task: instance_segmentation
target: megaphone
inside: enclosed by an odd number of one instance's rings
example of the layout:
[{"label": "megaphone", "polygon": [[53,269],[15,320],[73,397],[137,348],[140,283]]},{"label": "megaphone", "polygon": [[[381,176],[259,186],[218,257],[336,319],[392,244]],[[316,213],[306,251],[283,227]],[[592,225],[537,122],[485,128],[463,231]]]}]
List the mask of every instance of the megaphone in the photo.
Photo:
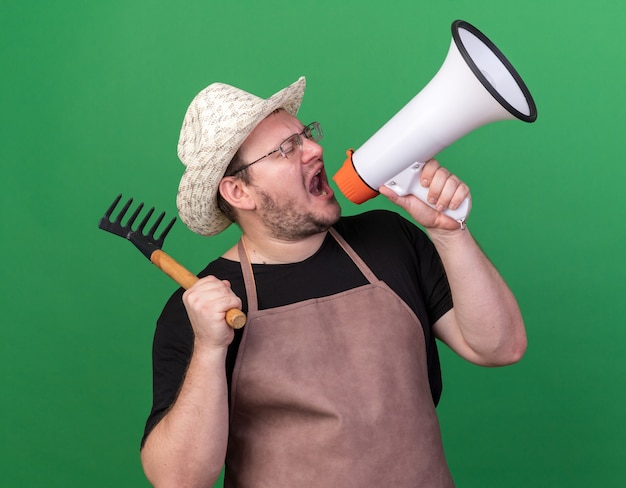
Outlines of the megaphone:
[{"label": "megaphone", "polygon": [[[510,119],[534,122],[537,116],[537,110],[530,92],[516,70],[496,46],[479,30],[467,22],[458,19],[452,23],[452,42],[444,63],[431,81],[410,101],[356,151],[348,150],[346,161],[333,178],[341,191],[350,201],[359,204],[375,197],[383,184],[402,196],[412,194],[427,203],[428,190],[420,184],[421,171],[427,161],[458,139],[477,128],[495,121]],[[471,207],[469,196],[458,209],[443,212],[461,222],[465,220]]]}]

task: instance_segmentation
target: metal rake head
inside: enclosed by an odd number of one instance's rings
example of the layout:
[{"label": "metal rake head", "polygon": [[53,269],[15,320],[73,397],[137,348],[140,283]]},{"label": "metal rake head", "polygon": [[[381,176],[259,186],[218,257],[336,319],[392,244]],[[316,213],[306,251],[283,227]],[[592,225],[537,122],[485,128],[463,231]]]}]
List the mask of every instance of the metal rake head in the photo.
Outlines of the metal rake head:
[{"label": "metal rake head", "polygon": [[176,221],[176,216],[171,220],[157,239],[154,234],[165,216],[165,212],[162,212],[150,229],[147,234],[143,233],[145,227],[154,212],[154,207],[150,208],[147,214],[135,229],[132,228],[144,205],[142,201],[137,208],[128,219],[123,226],[122,222],[134,199],[130,198],[123,207],[115,219],[111,221],[111,217],[122,196],[120,193],[116,198],[99,221],[99,228],[130,240],[149,260],[154,251],[162,248],[164,240],[167,235]]}]

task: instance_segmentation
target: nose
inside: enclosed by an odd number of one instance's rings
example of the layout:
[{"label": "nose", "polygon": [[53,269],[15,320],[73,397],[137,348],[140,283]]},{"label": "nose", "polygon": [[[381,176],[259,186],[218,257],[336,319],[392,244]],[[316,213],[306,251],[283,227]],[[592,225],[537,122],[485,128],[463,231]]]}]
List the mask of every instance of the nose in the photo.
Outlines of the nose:
[{"label": "nose", "polygon": [[302,153],[302,163],[306,164],[310,162],[320,160],[323,154],[323,147],[318,143],[310,139],[302,137],[302,147],[301,151]]}]

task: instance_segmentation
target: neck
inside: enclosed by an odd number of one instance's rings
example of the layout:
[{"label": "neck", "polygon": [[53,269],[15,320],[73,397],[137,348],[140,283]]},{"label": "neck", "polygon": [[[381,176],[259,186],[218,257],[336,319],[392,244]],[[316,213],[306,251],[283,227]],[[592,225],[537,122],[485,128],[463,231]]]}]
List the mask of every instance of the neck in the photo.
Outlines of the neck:
[{"label": "neck", "polygon": [[[287,241],[244,233],[242,239],[247,253],[251,263],[256,264],[286,264],[299,262],[308,258],[318,251],[324,240],[327,232],[323,232],[295,241]],[[224,254],[225,258],[234,260],[238,260],[238,256],[237,247],[235,246]]]},{"label": "neck", "polygon": [[247,252],[251,262],[255,264],[285,264],[299,262],[305,260],[319,250],[326,236],[326,232],[322,232],[296,241],[287,241],[264,237],[260,238],[245,233],[242,237]]}]

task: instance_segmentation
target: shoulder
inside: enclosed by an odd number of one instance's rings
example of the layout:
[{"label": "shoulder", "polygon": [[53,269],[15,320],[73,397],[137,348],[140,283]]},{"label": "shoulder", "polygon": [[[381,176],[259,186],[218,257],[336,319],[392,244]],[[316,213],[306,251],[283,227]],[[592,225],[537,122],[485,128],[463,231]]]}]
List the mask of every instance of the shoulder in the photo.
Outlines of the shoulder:
[{"label": "shoulder", "polygon": [[339,223],[335,226],[337,230],[348,243],[374,271],[380,279],[389,278],[389,274],[398,273],[412,273],[421,279],[425,279],[430,276],[441,274],[442,267],[439,256],[432,242],[424,231],[414,223],[395,212],[387,210],[373,210],[358,215],[342,218]]},{"label": "shoulder", "polygon": [[231,280],[234,277],[240,275],[241,271],[241,266],[239,262],[233,259],[223,257],[219,257],[207,265],[198,275],[200,278],[205,277],[210,275],[215,276],[221,279]]},{"label": "shoulder", "polygon": [[378,247],[387,243],[391,245],[404,242],[414,247],[420,242],[425,243],[429,240],[425,233],[416,225],[399,214],[389,210],[380,209],[368,211],[357,215],[342,217],[335,227],[340,234],[351,244],[370,243]]},{"label": "shoulder", "polygon": [[347,227],[358,224],[369,223],[375,223],[386,224],[396,222],[400,220],[406,220],[397,213],[389,210],[381,209],[376,209],[353,215],[347,216],[342,216],[338,224],[339,225],[343,225]]}]

